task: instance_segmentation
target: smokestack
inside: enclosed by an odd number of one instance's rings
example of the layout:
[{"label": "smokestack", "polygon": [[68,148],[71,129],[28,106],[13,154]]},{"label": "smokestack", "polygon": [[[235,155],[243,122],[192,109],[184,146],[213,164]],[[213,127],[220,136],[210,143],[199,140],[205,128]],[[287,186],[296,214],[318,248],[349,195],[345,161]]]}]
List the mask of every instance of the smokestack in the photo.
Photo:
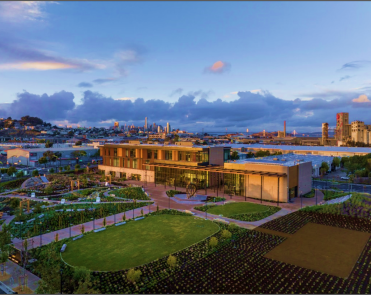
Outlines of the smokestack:
[{"label": "smokestack", "polygon": [[284,121],[284,131],[283,129],[284,135],[284,139],[286,136],[286,121]]}]

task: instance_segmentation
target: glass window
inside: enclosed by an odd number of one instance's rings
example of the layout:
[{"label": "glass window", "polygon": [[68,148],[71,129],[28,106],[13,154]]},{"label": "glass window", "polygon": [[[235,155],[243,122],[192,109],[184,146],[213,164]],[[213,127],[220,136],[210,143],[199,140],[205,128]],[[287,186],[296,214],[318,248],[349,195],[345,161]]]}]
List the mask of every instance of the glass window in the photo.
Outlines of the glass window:
[{"label": "glass window", "polygon": [[135,157],[135,149],[131,149],[130,152],[130,157]]},{"label": "glass window", "polygon": [[154,152],[154,159],[157,159],[158,151],[156,149]]},{"label": "glass window", "polygon": [[147,157],[148,159],[152,159],[152,151],[151,150],[147,150]]},{"label": "glass window", "polygon": [[[146,171],[147,170],[150,170],[150,166],[145,166]],[[150,163],[150,160],[146,160],[145,163],[148,164]]]},{"label": "glass window", "polygon": [[191,155],[188,151],[186,154],[186,161],[191,161]]},{"label": "glass window", "polygon": [[119,165],[119,158],[114,158],[113,161],[113,165],[114,167],[118,167]]},{"label": "glass window", "polygon": [[117,148],[114,148],[114,157],[117,157]]},{"label": "glass window", "polygon": [[129,150],[128,149],[124,150],[126,151],[126,157],[130,156],[129,155]]},{"label": "glass window", "polygon": [[178,154],[178,160],[181,161],[182,161],[182,152],[179,151]]},{"label": "glass window", "polygon": [[132,166],[133,169],[137,169],[137,161],[135,158],[133,161],[133,168]]},{"label": "glass window", "polygon": [[172,160],[172,151],[165,151],[165,159],[168,160]]},{"label": "glass window", "polygon": [[224,161],[226,161],[230,160],[230,151],[231,150],[227,149],[225,150],[224,151]]}]

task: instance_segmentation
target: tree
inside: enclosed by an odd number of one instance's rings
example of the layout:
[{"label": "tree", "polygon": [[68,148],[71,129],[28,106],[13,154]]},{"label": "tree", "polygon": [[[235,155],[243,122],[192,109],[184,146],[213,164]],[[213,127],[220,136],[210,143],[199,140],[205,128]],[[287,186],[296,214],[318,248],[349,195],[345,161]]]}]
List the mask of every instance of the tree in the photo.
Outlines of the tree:
[{"label": "tree", "polygon": [[177,260],[175,256],[171,255],[170,254],[167,260],[167,264],[172,268],[176,266],[176,264]]},{"label": "tree", "polygon": [[339,167],[340,165],[341,160],[340,159],[339,157],[334,157],[332,163],[335,167]]},{"label": "tree", "polygon": [[81,146],[82,145],[82,141],[80,140],[78,141],[76,141],[75,145],[77,146]]},{"label": "tree", "polygon": [[234,160],[238,160],[240,158],[238,152],[237,151],[233,151],[231,155],[231,159]]},{"label": "tree", "polygon": [[46,168],[46,164],[48,161],[46,157],[42,157],[38,160],[39,164],[43,165],[41,164],[45,164],[45,168]]},{"label": "tree", "polygon": [[7,173],[10,177],[11,176],[15,173],[16,173],[17,170],[16,169],[14,166],[10,166],[12,167],[8,168]]},{"label": "tree", "polygon": [[38,283],[38,286],[35,293],[42,294],[55,294],[60,292],[61,279],[60,268],[60,259],[59,254],[54,248],[54,243],[51,243],[46,246],[46,248],[42,250],[43,259],[38,260],[37,266],[35,268],[36,272],[40,274],[41,279]]},{"label": "tree", "polygon": [[230,239],[232,237],[232,233],[231,232],[227,230],[223,230],[222,233],[222,237],[225,239]]},{"label": "tree", "polygon": [[81,234],[84,234],[85,232],[85,228],[83,224],[82,223],[81,230]]},{"label": "tree", "polygon": [[70,165],[67,165],[65,168],[66,171],[70,171],[71,168]]},{"label": "tree", "polygon": [[127,220],[126,219],[126,215],[125,212],[122,218],[123,221]]},{"label": "tree", "polygon": [[56,159],[56,160],[60,160],[60,165],[61,167],[62,156],[61,152],[58,151],[54,153],[54,155]]},{"label": "tree", "polygon": [[0,263],[3,264],[2,273],[3,277],[4,275],[5,264],[8,260],[10,249],[11,239],[11,235],[10,230],[11,226],[4,223],[2,226],[2,230],[0,232]]},{"label": "tree", "polygon": [[140,277],[142,274],[140,270],[130,269],[127,274],[127,279],[128,281],[133,283],[137,282],[140,278]]},{"label": "tree", "polygon": [[326,172],[331,169],[329,167],[329,166],[327,162],[322,162],[321,166],[321,170],[322,168],[327,170],[324,171]]},{"label": "tree", "polygon": [[106,224],[106,217],[104,217],[103,221],[103,225],[105,228]]},{"label": "tree", "polygon": [[33,178],[34,177],[39,176],[39,174],[38,170],[33,170],[32,173]]},{"label": "tree", "polygon": [[179,140],[179,136],[177,133],[174,137],[174,142],[178,142]]},{"label": "tree", "polygon": [[80,167],[80,165],[78,164],[77,165],[76,163],[75,168],[77,171]]},{"label": "tree", "polygon": [[24,172],[22,171],[18,171],[16,175],[17,178],[20,178],[24,176]]},{"label": "tree", "polygon": [[53,143],[48,140],[47,140],[45,144],[45,148],[51,148],[53,145]]},{"label": "tree", "polygon": [[54,168],[51,168],[50,171],[50,173],[54,173],[55,172]]},{"label": "tree", "polygon": [[91,279],[91,275],[89,271],[86,268],[82,267],[76,267],[74,271],[74,280],[78,282],[78,288],[74,290],[74,294],[100,294],[99,290],[97,290],[93,289],[93,285]]},{"label": "tree", "polygon": [[211,237],[210,241],[209,242],[209,247],[213,247],[212,248],[217,246],[218,242],[218,239],[215,237]]},{"label": "tree", "polygon": [[260,150],[256,152],[255,155],[257,157],[263,157],[270,156],[270,152],[268,150],[264,151]]}]

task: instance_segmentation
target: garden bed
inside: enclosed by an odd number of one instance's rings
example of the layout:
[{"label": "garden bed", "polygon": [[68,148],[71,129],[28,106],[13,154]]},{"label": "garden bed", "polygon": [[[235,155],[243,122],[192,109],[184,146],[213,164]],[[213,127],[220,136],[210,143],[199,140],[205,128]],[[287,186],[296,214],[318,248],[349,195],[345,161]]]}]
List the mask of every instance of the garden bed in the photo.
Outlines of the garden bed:
[{"label": "garden bed", "polygon": [[117,190],[111,191],[110,194],[114,194],[117,197],[133,200],[151,200],[145,193],[142,189],[141,187],[125,187],[127,188],[122,188]]}]

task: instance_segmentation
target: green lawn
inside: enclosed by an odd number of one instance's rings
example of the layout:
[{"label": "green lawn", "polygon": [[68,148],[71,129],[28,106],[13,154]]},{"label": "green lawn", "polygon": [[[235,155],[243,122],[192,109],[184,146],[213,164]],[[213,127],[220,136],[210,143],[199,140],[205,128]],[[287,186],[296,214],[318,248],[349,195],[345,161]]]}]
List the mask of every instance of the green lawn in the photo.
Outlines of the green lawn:
[{"label": "green lawn", "polygon": [[253,203],[241,202],[237,202],[235,203],[228,203],[224,205],[220,205],[212,207],[207,211],[208,213],[218,215],[222,214],[224,218],[225,217],[232,217],[233,215],[242,214],[247,214],[251,213],[267,211],[269,207],[262,205]]},{"label": "green lawn", "polygon": [[128,224],[110,227],[104,231],[96,233],[92,233],[80,239],[69,243],[66,250],[62,255],[64,260],[69,264],[75,266],[84,266],[91,270],[100,271],[113,271],[130,268],[144,264],[165,256],[187,247],[217,232],[219,228],[216,224],[210,221],[195,218],[191,216],[168,215],[149,216],[142,220],[129,222]]}]

